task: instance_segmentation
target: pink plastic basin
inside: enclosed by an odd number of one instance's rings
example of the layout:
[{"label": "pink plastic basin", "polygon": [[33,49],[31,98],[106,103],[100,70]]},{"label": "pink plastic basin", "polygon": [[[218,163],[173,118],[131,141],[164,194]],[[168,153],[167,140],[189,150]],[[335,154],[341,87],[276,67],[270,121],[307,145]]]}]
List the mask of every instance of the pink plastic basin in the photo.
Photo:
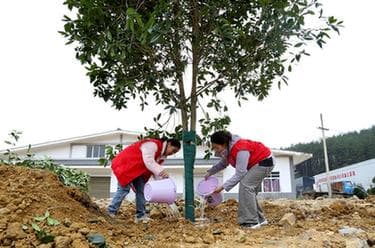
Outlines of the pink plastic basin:
[{"label": "pink plastic basin", "polygon": [[197,189],[197,193],[201,196],[205,197],[206,196],[212,194],[212,193],[216,188],[218,186],[219,182],[218,178],[214,177],[215,176],[211,176],[207,178],[207,180],[204,179],[198,183]]},{"label": "pink plastic basin", "polygon": [[204,198],[207,202],[208,206],[212,207],[217,205],[221,203],[223,200],[223,194],[221,193],[213,193],[213,192],[219,184],[219,179],[213,176],[209,176],[206,181],[204,179],[198,183],[197,189],[197,193]]},{"label": "pink plastic basin", "polygon": [[212,194],[211,194],[207,196],[205,196],[205,198],[207,202],[208,206],[213,207],[218,205],[219,204],[223,201],[223,194],[221,193],[214,193]]},{"label": "pink plastic basin", "polygon": [[169,178],[165,179],[152,181],[146,183],[144,189],[144,196],[146,201],[150,202],[171,204],[176,200],[177,196],[176,190],[176,186],[173,180]]}]

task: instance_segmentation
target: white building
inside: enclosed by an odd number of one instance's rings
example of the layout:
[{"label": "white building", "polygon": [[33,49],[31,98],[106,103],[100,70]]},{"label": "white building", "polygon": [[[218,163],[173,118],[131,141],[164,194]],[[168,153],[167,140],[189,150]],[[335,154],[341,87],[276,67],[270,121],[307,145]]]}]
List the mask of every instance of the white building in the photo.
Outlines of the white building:
[{"label": "white building", "polygon": [[[61,164],[87,172],[90,176],[89,193],[93,196],[99,198],[106,198],[112,196],[116,190],[117,184],[116,179],[112,173],[110,167],[104,167],[98,164],[98,158],[104,156],[104,149],[105,145],[112,145],[123,144],[123,148],[136,141],[139,133],[119,129],[111,131],[60,140],[32,145],[32,153],[34,153],[36,158],[42,158],[49,157],[58,164]],[[278,198],[282,197],[295,198],[294,171],[294,166],[310,158],[311,154],[279,150],[272,150],[276,160],[276,165],[270,176],[264,180],[260,197],[267,198]],[[184,173],[182,152],[182,148],[179,153],[169,157],[164,164],[171,177],[176,183],[177,189],[177,193],[181,195],[184,193]],[[209,168],[219,160],[215,158],[208,160],[203,159],[205,147],[197,147],[194,171],[194,181],[195,187]],[[218,174],[219,181],[222,182],[231,177],[235,169],[228,165],[228,168]],[[237,197],[238,189],[238,185],[230,191],[224,194],[225,198]],[[19,147],[12,150],[23,156],[26,152],[28,147]],[[1,155],[6,151],[0,151]]]},{"label": "white building", "polygon": [[[333,170],[328,173],[329,179],[331,183],[335,182],[346,181],[350,181],[355,184],[361,185],[366,189],[370,188],[372,184],[372,180],[375,176],[375,159],[371,159],[348,166]],[[323,190],[326,186],[327,180],[327,173],[322,173],[314,176],[315,182],[315,187],[318,191],[319,187]]]}]

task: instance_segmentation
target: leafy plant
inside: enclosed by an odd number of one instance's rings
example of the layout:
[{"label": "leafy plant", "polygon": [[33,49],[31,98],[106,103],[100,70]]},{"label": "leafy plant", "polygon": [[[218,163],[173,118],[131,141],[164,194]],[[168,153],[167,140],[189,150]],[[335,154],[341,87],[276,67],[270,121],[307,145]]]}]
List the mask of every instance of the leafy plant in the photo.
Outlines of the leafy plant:
[{"label": "leafy plant", "polygon": [[104,166],[105,167],[109,164],[112,159],[120,152],[121,152],[123,147],[122,144],[117,144],[115,147],[108,145],[105,146],[105,156],[100,158],[99,160],[99,164]]},{"label": "leafy plant", "polygon": [[[49,243],[54,241],[55,236],[50,234],[41,228],[38,224],[34,223],[32,223],[32,227],[34,230],[38,239],[39,240],[43,243]],[[49,226],[55,226],[60,224],[61,223],[57,220],[51,217],[49,211],[47,210],[43,216],[38,216],[34,217],[34,220],[38,222],[40,222],[40,224],[46,224]]]},{"label": "leafy plant", "polygon": [[364,199],[368,197],[368,193],[366,191],[363,187],[362,185],[355,185],[353,192],[353,194],[357,196],[360,199]]},{"label": "leafy plant", "polygon": [[371,188],[367,189],[367,193],[370,195],[375,195],[375,176],[372,180],[372,183],[374,184],[370,185],[370,187]]},{"label": "leafy plant", "polygon": [[35,222],[36,221],[41,222],[45,221],[49,226],[55,226],[60,224],[61,223],[57,220],[51,217],[49,211],[47,210],[43,216],[40,216],[34,217]]},{"label": "leafy plant", "polygon": [[[48,170],[56,174],[62,183],[67,186],[77,187],[83,191],[88,191],[89,178],[90,178],[88,174],[82,171],[55,164],[50,158],[41,159],[35,159],[31,151],[31,145],[29,145],[25,157],[20,156],[14,151],[10,148],[3,154],[7,159],[0,159],[0,162],[7,165],[13,165],[39,169]],[[10,140],[4,142],[14,147],[19,139],[22,132],[14,130],[9,133]]]},{"label": "leafy plant", "polygon": [[[21,161],[21,160],[16,152],[12,151],[11,147],[10,149],[9,147],[3,155],[7,157],[7,160],[3,161],[4,160],[0,160],[0,162],[11,164],[15,165],[17,163]],[[7,135],[9,136],[9,140],[5,140],[4,143],[13,147],[15,147],[22,134],[22,132],[21,131],[13,130]],[[27,157],[31,157],[32,155],[30,151],[31,147],[29,144],[29,146],[26,155]]]},{"label": "leafy plant", "polygon": [[49,243],[54,241],[55,236],[48,233],[44,230],[40,228],[37,224],[33,223],[32,222],[32,226],[34,230],[38,240],[39,240],[43,243]]}]

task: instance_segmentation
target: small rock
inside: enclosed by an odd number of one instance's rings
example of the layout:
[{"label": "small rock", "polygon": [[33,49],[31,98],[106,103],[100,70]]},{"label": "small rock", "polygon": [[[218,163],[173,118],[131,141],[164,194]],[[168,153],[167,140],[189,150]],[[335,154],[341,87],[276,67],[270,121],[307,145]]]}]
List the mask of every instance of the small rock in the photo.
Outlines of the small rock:
[{"label": "small rock", "polygon": [[85,227],[85,228],[78,229],[80,230],[78,232],[84,235],[87,235],[90,231],[90,229],[89,229]]},{"label": "small rock", "polygon": [[368,207],[366,210],[367,214],[370,216],[375,217],[375,208],[373,207]]},{"label": "small rock", "polygon": [[78,223],[76,222],[72,224],[71,223],[70,228],[76,231],[80,230],[81,229],[86,227],[87,226],[83,223]]},{"label": "small rock", "polygon": [[70,219],[69,218],[65,218],[62,223],[63,223],[64,226],[69,227],[70,227],[72,223]]},{"label": "small rock", "polygon": [[99,219],[95,218],[91,219],[90,220],[89,218],[88,223],[96,223],[100,222]]},{"label": "small rock", "polygon": [[84,240],[85,239],[83,235],[80,233],[73,233],[69,236],[73,239],[71,240]]},{"label": "small rock", "polygon": [[154,219],[157,219],[163,217],[163,216],[162,212],[158,209],[159,208],[153,207],[150,212],[150,217]]},{"label": "small rock", "polygon": [[185,236],[185,241],[188,243],[197,243],[197,241],[195,237],[189,236]]},{"label": "small rock", "polygon": [[145,240],[151,240],[151,241],[156,239],[154,235],[150,234],[146,234],[144,237]]},{"label": "small rock", "polygon": [[239,237],[236,239],[236,242],[240,243],[244,243],[246,240],[246,236],[244,235]]},{"label": "small rock", "polygon": [[14,222],[16,223],[9,223],[7,228],[5,232],[5,238],[14,239],[21,239],[26,237],[26,233],[23,231],[22,226],[20,223]]},{"label": "small rock", "polygon": [[352,227],[345,226],[339,230],[339,233],[344,236],[350,236],[356,234],[362,233],[365,232],[361,229],[354,228]]},{"label": "small rock", "polygon": [[39,248],[52,248],[52,243],[47,243],[49,244],[42,244],[37,247]]},{"label": "small rock", "polygon": [[215,239],[213,235],[211,234],[207,234],[202,237],[204,243],[207,244],[211,244],[215,242]]},{"label": "small rock", "polygon": [[85,241],[79,240],[74,240],[71,245],[72,248],[89,248],[89,244]]},{"label": "small rock", "polygon": [[69,247],[71,242],[72,242],[72,239],[69,237],[63,236],[59,236],[55,238],[55,247],[58,248],[64,248]]},{"label": "small rock", "polygon": [[279,222],[280,225],[287,226],[294,226],[296,222],[296,218],[294,214],[292,213],[286,213]]},{"label": "small rock", "polygon": [[216,229],[212,231],[212,234],[215,235],[219,235],[223,233],[223,231],[219,229]]},{"label": "small rock", "polygon": [[368,248],[369,246],[365,240],[362,240],[358,238],[350,238],[352,239],[347,239],[346,242],[346,247],[355,248]]},{"label": "small rock", "polygon": [[6,215],[7,214],[11,212],[8,208],[0,208],[0,216]]}]

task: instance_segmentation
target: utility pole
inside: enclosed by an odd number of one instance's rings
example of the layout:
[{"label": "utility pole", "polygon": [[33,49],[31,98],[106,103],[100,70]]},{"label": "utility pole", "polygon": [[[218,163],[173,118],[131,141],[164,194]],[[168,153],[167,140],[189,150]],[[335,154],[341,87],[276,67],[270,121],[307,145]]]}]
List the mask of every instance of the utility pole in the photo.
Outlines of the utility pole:
[{"label": "utility pole", "polygon": [[330,130],[326,128],[325,128],[323,124],[323,117],[322,113],[320,114],[321,126],[317,128],[322,130],[322,138],[324,153],[325,162],[326,174],[327,182],[328,194],[329,198],[332,198],[331,181],[330,183],[329,172],[329,167],[327,151],[326,141],[325,137],[325,133],[323,132]]}]

